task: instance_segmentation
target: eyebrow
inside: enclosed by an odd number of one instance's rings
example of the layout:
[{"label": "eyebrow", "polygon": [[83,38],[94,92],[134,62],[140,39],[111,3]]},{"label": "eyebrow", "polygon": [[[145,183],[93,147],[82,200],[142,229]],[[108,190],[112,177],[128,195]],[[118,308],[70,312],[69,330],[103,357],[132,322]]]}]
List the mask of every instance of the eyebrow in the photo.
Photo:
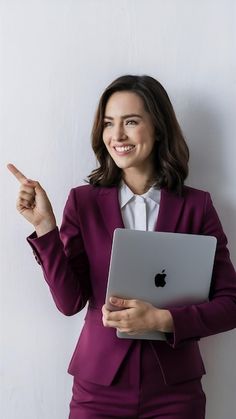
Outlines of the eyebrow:
[{"label": "eyebrow", "polygon": [[[132,113],[133,114],[130,114],[122,115],[121,118],[124,119],[132,117],[137,117],[141,119],[142,119],[142,116],[141,115]],[[115,118],[108,116],[104,116],[104,120],[105,119],[113,120]]]}]

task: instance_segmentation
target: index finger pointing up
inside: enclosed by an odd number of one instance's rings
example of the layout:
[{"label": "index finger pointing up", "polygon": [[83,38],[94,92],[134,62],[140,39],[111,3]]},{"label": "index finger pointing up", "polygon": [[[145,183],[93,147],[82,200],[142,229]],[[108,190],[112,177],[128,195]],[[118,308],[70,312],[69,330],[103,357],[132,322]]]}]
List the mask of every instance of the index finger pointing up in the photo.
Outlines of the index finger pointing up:
[{"label": "index finger pointing up", "polygon": [[26,176],[17,169],[14,165],[10,163],[11,164],[7,164],[7,167],[11,173],[15,176],[20,183],[22,183],[27,180]]}]

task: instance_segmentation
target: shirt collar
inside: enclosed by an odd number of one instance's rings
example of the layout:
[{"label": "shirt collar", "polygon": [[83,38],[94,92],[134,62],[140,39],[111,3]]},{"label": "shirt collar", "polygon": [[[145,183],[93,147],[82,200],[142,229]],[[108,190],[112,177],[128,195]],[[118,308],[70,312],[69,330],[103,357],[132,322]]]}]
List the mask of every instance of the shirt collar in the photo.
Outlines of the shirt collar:
[{"label": "shirt collar", "polygon": [[160,203],[160,191],[157,187],[153,187],[153,185],[146,193],[142,195],[145,198],[149,198],[153,201],[158,204]]},{"label": "shirt collar", "polygon": [[134,196],[134,194],[126,184],[123,180],[119,189],[119,195],[120,207],[123,208]]},{"label": "shirt collar", "polygon": [[[120,207],[123,208],[135,195],[127,185],[123,180],[119,189],[119,197]],[[141,195],[141,196],[145,198],[149,198],[156,203],[160,204],[160,190],[155,187],[152,186],[145,194]]]}]

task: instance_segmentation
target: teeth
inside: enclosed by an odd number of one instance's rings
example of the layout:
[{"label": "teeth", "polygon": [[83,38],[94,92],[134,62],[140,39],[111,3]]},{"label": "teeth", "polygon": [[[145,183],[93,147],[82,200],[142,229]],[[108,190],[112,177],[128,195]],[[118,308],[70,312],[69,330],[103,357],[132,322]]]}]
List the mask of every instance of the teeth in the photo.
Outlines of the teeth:
[{"label": "teeth", "polygon": [[135,147],[133,146],[118,146],[120,147],[115,147],[116,151],[121,152],[125,152],[129,151]]}]

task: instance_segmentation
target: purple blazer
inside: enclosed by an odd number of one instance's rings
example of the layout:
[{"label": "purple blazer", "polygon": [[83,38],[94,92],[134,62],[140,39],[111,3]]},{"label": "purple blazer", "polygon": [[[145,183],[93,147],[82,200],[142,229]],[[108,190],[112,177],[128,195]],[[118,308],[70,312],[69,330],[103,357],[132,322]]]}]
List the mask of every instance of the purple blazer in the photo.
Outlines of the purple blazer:
[{"label": "purple blazer", "polygon": [[[119,204],[117,187],[108,188],[85,185],[71,189],[64,211],[60,232],[58,228],[38,238],[34,232],[27,240],[33,249],[36,259],[41,266],[57,308],[65,315],[73,315],[78,312],[88,303],[88,308],[83,328],[67,371],[73,375],[79,375],[81,379],[104,385],[110,385],[133,341],[132,339],[118,339],[114,328],[103,327],[101,309],[105,299],[113,232],[116,227],[124,228]],[[204,192],[185,186],[183,196],[180,197],[162,188],[159,213],[155,228],[158,231],[211,235],[217,237],[217,247],[209,298],[209,302],[170,309],[174,322],[174,332],[168,335],[168,341],[152,341],[157,361],[160,365],[165,383],[172,384],[203,376],[205,372],[197,341],[203,337],[229,330],[236,327],[236,273],[230,259],[226,238],[208,192]]]}]

